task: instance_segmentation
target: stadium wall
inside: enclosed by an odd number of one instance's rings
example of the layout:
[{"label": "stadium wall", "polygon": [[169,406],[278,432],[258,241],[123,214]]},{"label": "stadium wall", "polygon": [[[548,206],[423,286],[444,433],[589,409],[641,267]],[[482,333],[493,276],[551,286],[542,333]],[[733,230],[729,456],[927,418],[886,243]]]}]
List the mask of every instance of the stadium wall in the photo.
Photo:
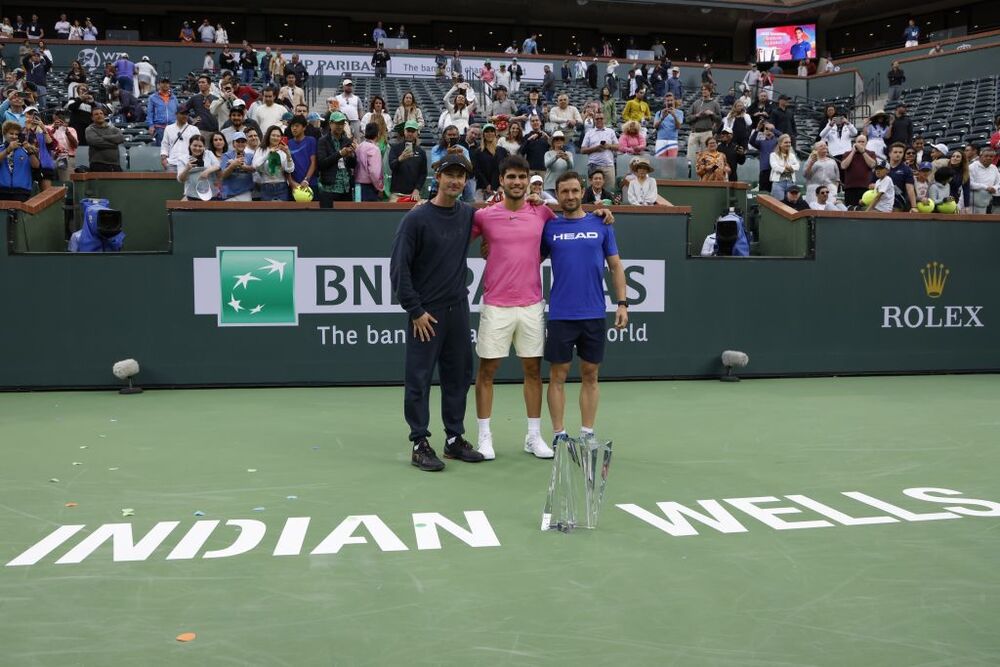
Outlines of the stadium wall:
[{"label": "stadium wall", "polygon": [[[407,317],[392,301],[388,280],[388,255],[395,229],[406,205],[345,205],[336,210],[319,210],[315,204],[250,204],[170,202],[171,252],[111,254],[15,253],[13,239],[34,220],[22,206],[8,205],[7,252],[0,255],[0,283],[11,286],[5,301],[8,326],[0,328],[0,388],[112,387],[111,364],[129,356],[141,361],[143,386],[400,383]],[[623,334],[612,332],[603,377],[710,377],[720,372],[719,352],[733,347],[751,355],[747,376],[1000,370],[1000,340],[995,331],[1000,294],[992,287],[1000,278],[993,251],[1000,241],[1000,224],[983,216],[906,216],[893,214],[793,213],[762,195],[770,222],[761,225],[764,244],[774,231],[773,244],[788,246],[784,257],[704,258],[687,256],[689,207],[624,208],[617,212],[616,233],[628,271],[631,324]],[[263,299],[261,290],[269,290],[271,326],[247,326],[248,306]],[[479,245],[470,248],[473,308],[481,301]],[[245,306],[237,321],[223,314],[234,294]],[[255,276],[247,289],[234,287],[239,265]],[[517,379],[520,370],[510,361],[503,366],[501,378]],[[795,243],[810,245],[809,229],[815,232],[815,252],[797,253]],[[280,276],[268,270],[284,258],[291,261]],[[783,243],[781,224],[790,232]]]}]

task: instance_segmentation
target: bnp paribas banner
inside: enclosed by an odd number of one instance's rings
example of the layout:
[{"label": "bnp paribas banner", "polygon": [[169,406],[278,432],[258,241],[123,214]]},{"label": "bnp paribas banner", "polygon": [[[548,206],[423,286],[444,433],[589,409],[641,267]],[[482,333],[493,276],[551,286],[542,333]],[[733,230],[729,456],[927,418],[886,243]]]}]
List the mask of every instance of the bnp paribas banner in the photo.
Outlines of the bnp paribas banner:
[{"label": "bnp paribas banner", "polygon": [[[400,326],[384,327],[385,320],[371,316],[393,315],[392,323],[404,323],[402,310],[391,289],[388,257],[302,257],[297,247],[217,247],[215,257],[195,258],[193,262],[194,314],[214,317],[219,327],[310,327],[314,346],[390,346],[404,344],[407,330]],[[663,313],[665,309],[665,259],[635,260],[623,260],[631,313]],[[482,304],[485,260],[472,258],[469,262],[468,282],[471,311],[478,312]],[[626,341],[643,344],[649,341],[648,324],[639,318],[621,332],[610,325],[606,331],[609,342]],[[300,315],[354,316],[337,324],[323,324],[316,320],[300,321]],[[540,268],[544,293],[548,295],[552,279],[551,268],[547,260]],[[616,307],[611,301],[610,280],[605,277],[606,310],[612,313]],[[473,328],[469,334],[474,342],[476,333]]]}]

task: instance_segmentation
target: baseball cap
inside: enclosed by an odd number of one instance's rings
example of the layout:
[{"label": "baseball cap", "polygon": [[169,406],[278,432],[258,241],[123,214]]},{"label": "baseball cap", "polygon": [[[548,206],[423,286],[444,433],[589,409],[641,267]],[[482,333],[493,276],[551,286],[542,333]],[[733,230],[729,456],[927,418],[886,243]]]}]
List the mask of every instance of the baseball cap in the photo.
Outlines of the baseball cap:
[{"label": "baseball cap", "polygon": [[530,177],[529,183],[532,184],[537,182],[539,183],[543,183],[544,181],[543,177],[538,174],[535,174]]},{"label": "baseball cap", "polygon": [[457,166],[462,168],[467,174],[472,174],[473,170],[471,165],[466,157],[462,154],[448,153],[441,161],[436,169],[436,173],[440,173],[448,169],[448,168]]},{"label": "baseball cap", "polygon": [[141,61],[145,62],[149,62],[150,60],[149,56],[144,56],[146,55],[142,56]]},{"label": "baseball cap", "polygon": [[420,126],[418,122],[413,120],[405,121],[404,128],[405,129],[419,130]]},{"label": "baseball cap", "polygon": [[162,76],[158,77],[158,82],[161,83],[170,83],[171,81],[170,77],[166,76]]},{"label": "baseball cap", "polygon": [[933,170],[933,166],[931,162],[927,161],[923,161],[918,166],[918,171],[929,171]]},{"label": "baseball cap", "polygon": [[730,129],[722,128],[720,132],[720,136],[722,134],[732,134],[732,130]]},{"label": "baseball cap", "polygon": [[328,122],[334,123],[345,122],[348,120],[345,114],[339,111],[332,111],[328,116]]},{"label": "baseball cap", "polygon": [[876,162],[874,169],[888,169],[889,167],[887,161],[880,159],[879,158]]},{"label": "baseball cap", "polygon": [[348,78],[343,80],[342,83],[343,86],[350,85],[354,84],[352,80]]},{"label": "baseball cap", "polygon": [[238,98],[233,101],[231,105],[231,109],[244,108],[246,105],[245,101],[239,98]]},{"label": "baseball cap", "polygon": [[942,143],[932,144],[931,147],[943,154],[948,154],[949,151],[948,146]]},{"label": "baseball cap", "polygon": [[677,66],[675,66],[671,68],[671,71],[676,72],[680,72],[680,68]]},{"label": "baseball cap", "polygon": [[35,106],[29,106],[24,110],[24,114],[35,113],[39,113],[39,109]]},{"label": "baseball cap", "polygon": [[553,140],[554,139],[561,138],[565,138],[565,134],[560,130],[557,130],[551,135]]},{"label": "baseball cap", "polygon": [[488,131],[486,130],[496,131],[496,127],[494,124],[490,123],[486,123],[481,128],[483,132]]},{"label": "baseball cap", "polygon": [[320,115],[316,112],[311,112],[306,116],[306,120],[310,122],[317,121],[321,120],[321,119]]},{"label": "baseball cap", "polygon": [[231,140],[233,142],[240,140],[247,140],[246,134],[241,131],[236,131],[238,132],[233,133]]},{"label": "baseball cap", "polygon": [[631,160],[629,165],[631,169],[637,169],[641,167],[646,169],[651,172],[653,171],[652,167],[648,159],[643,157],[636,157]]},{"label": "baseball cap", "polygon": [[791,184],[786,190],[786,192],[793,192],[800,193],[801,191],[800,186],[796,184]]}]

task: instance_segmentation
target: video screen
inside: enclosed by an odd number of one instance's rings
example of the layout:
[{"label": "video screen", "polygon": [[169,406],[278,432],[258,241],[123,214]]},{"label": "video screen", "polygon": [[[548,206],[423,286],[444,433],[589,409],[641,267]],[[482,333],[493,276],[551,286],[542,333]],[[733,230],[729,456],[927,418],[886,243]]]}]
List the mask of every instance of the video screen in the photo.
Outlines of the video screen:
[{"label": "video screen", "polygon": [[796,61],[816,57],[816,24],[797,24],[793,25],[762,28],[756,28],[756,62],[789,61]]}]

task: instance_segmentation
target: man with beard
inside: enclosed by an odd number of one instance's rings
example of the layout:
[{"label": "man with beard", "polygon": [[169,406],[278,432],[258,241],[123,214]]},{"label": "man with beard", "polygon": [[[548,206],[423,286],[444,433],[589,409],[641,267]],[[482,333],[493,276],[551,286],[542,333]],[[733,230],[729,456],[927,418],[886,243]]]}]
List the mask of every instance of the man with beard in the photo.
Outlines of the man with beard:
[{"label": "man with beard", "polygon": [[[472,232],[473,238],[481,235],[488,246],[488,258],[483,278],[484,292],[476,349],[480,362],[476,383],[476,400],[479,431],[477,448],[487,461],[495,459],[490,423],[493,403],[493,380],[500,363],[508,355],[512,342],[524,373],[524,397],[527,416],[527,434],[524,439],[524,451],[540,458],[552,458],[553,453],[540,434],[542,392],[541,359],[544,349],[544,305],[539,267],[542,228],[555,214],[538,200],[528,201],[529,165],[521,156],[512,156],[500,164],[500,182],[504,195],[502,203],[476,211]],[[596,211],[594,215],[608,223],[614,221],[608,211]]]},{"label": "man with beard", "polygon": [[557,179],[556,190],[563,216],[546,222],[542,235],[541,254],[552,259],[553,281],[549,302],[549,317],[544,356],[550,364],[550,378],[547,399],[554,435],[553,446],[567,437],[564,420],[565,383],[572,361],[574,348],[580,360],[581,386],[580,396],[581,438],[587,444],[595,442],[594,429],[599,397],[598,381],[599,367],[603,360],[606,338],[606,304],[604,288],[605,263],[610,272],[617,303],[614,325],[619,330],[628,325],[625,275],[612,228],[593,215],[585,213],[581,207],[583,191],[579,175],[569,171]]}]

